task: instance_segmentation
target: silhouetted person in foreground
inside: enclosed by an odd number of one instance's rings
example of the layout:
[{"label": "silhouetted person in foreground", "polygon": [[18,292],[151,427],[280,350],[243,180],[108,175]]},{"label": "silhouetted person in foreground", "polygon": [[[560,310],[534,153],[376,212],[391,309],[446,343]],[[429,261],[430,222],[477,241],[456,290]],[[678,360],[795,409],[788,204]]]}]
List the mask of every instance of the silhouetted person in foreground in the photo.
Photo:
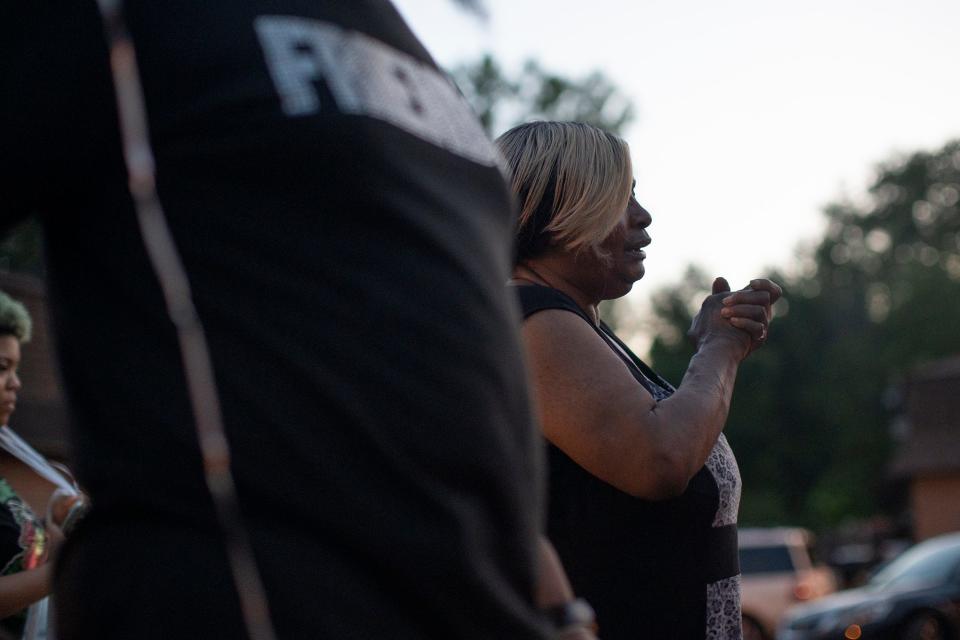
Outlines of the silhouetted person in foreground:
[{"label": "silhouetted person in foreground", "polygon": [[[229,450],[241,523],[248,535],[279,638],[543,639],[550,631],[533,604],[536,538],[541,514],[538,438],[531,424],[514,307],[503,285],[509,275],[513,208],[494,150],[460,97],[388,2],[129,1],[124,4],[143,85],[160,203],[207,342]],[[63,377],[76,425],[74,441],[78,474],[95,508],[63,548],[56,577],[59,638],[243,638],[240,609],[198,444],[180,347],[128,188],[106,41],[94,0],[6,4],[0,18],[4,50],[0,214],[5,229],[36,213],[44,226],[50,299]]]}]

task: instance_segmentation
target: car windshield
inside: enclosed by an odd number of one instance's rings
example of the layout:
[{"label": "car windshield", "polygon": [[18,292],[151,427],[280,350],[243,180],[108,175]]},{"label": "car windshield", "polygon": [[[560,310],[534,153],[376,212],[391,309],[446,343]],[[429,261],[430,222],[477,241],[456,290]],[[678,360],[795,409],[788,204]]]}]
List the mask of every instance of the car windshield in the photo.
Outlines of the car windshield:
[{"label": "car windshield", "polygon": [[943,584],[954,574],[960,561],[960,541],[954,539],[950,541],[931,541],[920,544],[908,550],[880,571],[870,580],[868,587],[872,590],[890,590],[915,585],[927,585],[931,586]]},{"label": "car windshield", "polygon": [[745,575],[758,573],[793,572],[793,565],[788,548],[783,545],[748,547],[739,549],[741,573]]}]

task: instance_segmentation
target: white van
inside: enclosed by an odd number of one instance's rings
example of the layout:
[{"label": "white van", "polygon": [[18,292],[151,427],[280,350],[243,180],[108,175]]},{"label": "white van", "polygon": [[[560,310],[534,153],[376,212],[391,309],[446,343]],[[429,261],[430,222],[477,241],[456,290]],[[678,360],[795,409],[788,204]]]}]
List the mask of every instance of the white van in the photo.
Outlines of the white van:
[{"label": "white van", "polygon": [[828,567],[815,564],[811,550],[813,537],[809,531],[799,528],[743,528],[738,531],[742,582],[742,604],[744,640],[770,640],[785,611],[792,605],[812,600],[835,591],[837,586],[834,574]]}]

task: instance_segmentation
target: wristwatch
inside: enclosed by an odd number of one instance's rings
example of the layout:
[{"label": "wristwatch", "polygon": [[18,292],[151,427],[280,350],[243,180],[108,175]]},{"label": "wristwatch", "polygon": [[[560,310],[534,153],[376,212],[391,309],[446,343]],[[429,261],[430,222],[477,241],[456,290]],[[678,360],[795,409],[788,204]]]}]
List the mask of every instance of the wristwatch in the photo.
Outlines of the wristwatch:
[{"label": "wristwatch", "polygon": [[569,631],[579,628],[586,628],[595,633],[598,631],[594,609],[587,601],[581,598],[577,598],[569,601],[542,609],[542,611],[553,625],[558,633]]}]

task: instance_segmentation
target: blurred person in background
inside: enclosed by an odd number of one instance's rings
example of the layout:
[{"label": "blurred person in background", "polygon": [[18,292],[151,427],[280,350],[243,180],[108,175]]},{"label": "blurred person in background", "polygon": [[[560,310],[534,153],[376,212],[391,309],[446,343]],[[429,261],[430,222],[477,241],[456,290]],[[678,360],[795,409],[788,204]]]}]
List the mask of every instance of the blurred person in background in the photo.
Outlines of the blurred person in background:
[{"label": "blurred person in background", "polygon": [[547,534],[555,545],[575,590],[595,607],[601,635],[605,640],[737,638],[741,637],[736,522],[741,485],[736,460],[722,433],[740,363],[766,340],[771,306],[781,295],[780,287],[768,280],[753,280],[748,288],[731,293],[725,280],[718,278],[689,331],[698,348],[681,383],[676,389],[635,356],[598,316],[598,303],[624,296],[643,275],[651,216],[635,199],[628,145],[619,137],[582,123],[537,122],[514,127],[496,141],[506,159],[520,210],[516,236],[517,253],[512,282],[524,314],[523,333],[544,437],[548,440],[549,489]]},{"label": "blurred person in background", "polygon": [[[63,522],[65,496],[54,495],[55,485],[39,476],[33,468],[4,448],[0,448],[0,630],[15,639],[22,636],[27,619],[28,607],[48,595],[52,585],[50,557],[63,538],[60,526]],[[31,338],[31,320],[27,311],[21,303],[0,292],[0,425],[6,427],[14,411],[21,386],[18,370],[21,358],[20,346]]]},{"label": "blurred person in background", "polygon": [[[544,640],[556,629],[537,606],[538,540],[542,522],[540,445],[530,414],[515,304],[503,286],[511,267],[511,200],[498,155],[461,96],[388,2],[215,2],[132,0],[122,3],[126,33],[132,36],[145,102],[158,196],[192,306],[190,313],[168,315],[162,277],[143,245],[158,238],[156,227],[141,227],[131,195],[123,152],[108,49],[94,0],[5,3],[0,20],[3,151],[0,155],[0,222],[5,229],[36,213],[44,226],[50,299],[64,383],[73,414],[77,471],[95,506],[59,556],[56,579],[58,638],[240,638],[246,634],[243,611],[265,617],[281,638],[491,639]],[[203,327],[230,457],[207,460],[198,443],[188,385],[178,326],[195,318]],[[266,598],[248,582],[235,586],[225,539],[239,539],[246,531]],[[203,474],[231,472],[240,526],[224,526]],[[114,46],[114,61],[127,60],[129,46]]]}]

